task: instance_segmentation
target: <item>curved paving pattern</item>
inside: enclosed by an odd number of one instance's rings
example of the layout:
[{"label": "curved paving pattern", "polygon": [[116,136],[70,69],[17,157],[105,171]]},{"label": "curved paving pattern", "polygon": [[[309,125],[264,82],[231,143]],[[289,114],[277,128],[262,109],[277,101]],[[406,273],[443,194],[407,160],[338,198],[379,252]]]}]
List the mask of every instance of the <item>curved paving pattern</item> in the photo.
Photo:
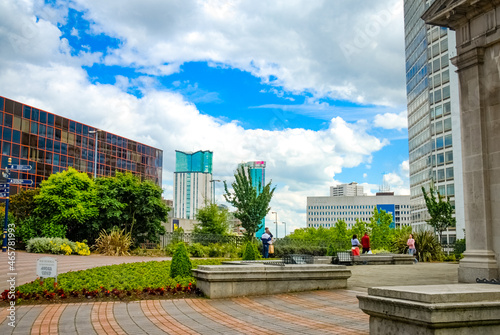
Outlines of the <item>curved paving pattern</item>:
[{"label": "curved paving pattern", "polygon": [[358,307],[356,296],[359,292],[347,290],[319,291],[302,293],[214,300],[202,299],[148,300],[136,302],[102,302],[71,304],[57,304],[30,306],[21,306],[16,309],[16,327],[9,326],[7,307],[0,309],[1,324],[0,334],[86,334],[108,335],[125,334],[135,335],[142,334],[318,334],[368,334],[368,318]]}]

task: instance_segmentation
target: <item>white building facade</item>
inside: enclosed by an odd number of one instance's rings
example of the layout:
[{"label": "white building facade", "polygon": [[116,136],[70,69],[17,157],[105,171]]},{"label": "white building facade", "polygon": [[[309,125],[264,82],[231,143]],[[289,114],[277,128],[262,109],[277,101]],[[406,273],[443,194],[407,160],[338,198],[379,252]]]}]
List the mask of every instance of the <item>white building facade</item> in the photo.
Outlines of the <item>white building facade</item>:
[{"label": "white building facade", "polygon": [[[392,192],[380,192],[373,196],[364,195],[362,186],[356,186],[361,188],[360,195],[346,195],[315,197],[307,197],[307,227],[312,227],[316,228],[320,227],[329,228],[334,227],[336,222],[343,220],[347,223],[348,229],[353,227],[357,219],[364,222],[369,222],[375,207],[379,210],[383,210],[393,215],[393,221],[395,227],[407,226],[411,224],[411,211],[410,196],[406,196],[396,195]],[[346,186],[351,184],[342,184]]]},{"label": "white building facade", "polygon": [[343,184],[336,186],[331,186],[330,189],[330,196],[363,196],[364,194],[363,186],[358,185],[356,182],[354,182],[347,184]]}]

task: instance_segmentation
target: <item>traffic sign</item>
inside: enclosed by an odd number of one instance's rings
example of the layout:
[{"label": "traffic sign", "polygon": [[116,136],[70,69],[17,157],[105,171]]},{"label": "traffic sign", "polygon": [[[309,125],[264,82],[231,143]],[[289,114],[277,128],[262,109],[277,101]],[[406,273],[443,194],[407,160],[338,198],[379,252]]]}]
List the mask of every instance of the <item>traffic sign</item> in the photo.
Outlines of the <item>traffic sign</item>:
[{"label": "traffic sign", "polygon": [[9,187],[9,184],[0,184],[0,189],[4,189]]},{"label": "traffic sign", "polygon": [[13,179],[9,178],[8,181],[11,184],[31,185],[33,184],[33,181],[28,179]]},{"label": "traffic sign", "polygon": [[3,193],[1,192],[5,193],[9,193],[9,188],[0,188],[0,193]]},{"label": "traffic sign", "polygon": [[21,165],[13,164],[11,165],[7,165],[7,168],[11,170],[28,171],[29,171],[33,168],[29,165]]},{"label": "traffic sign", "polygon": [[9,193],[0,193],[0,197],[2,198],[7,197],[9,197]]}]

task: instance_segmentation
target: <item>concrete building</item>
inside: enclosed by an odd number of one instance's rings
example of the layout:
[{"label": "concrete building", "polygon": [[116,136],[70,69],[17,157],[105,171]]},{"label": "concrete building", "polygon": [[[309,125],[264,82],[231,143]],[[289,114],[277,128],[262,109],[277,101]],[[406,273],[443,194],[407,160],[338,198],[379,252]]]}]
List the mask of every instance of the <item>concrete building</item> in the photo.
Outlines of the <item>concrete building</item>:
[{"label": "concrete building", "polygon": [[173,217],[177,219],[194,219],[198,209],[204,207],[205,203],[212,202],[213,187],[212,176],[212,159],[213,153],[209,151],[186,152],[176,151],[176,168],[174,174],[174,213]]},{"label": "concrete building", "polygon": [[[238,165],[238,169],[243,168],[245,169],[252,180],[252,186],[257,189],[258,195],[262,189],[265,185],[265,169],[266,165],[265,161],[249,161],[251,162],[242,163]],[[257,231],[255,236],[260,236],[264,233],[265,227],[265,217],[262,221],[262,227]]]},{"label": "concrete building", "polygon": [[[410,225],[411,219],[410,196],[398,196],[391,192],[380,192],[373,196],[364,195],[362,186],[356,186],[357,192],[362,195],[342,195],[318,197],[307,197],[307,227],[312,227],[316,228],[320,227],[329,228],[334,226],[339,220],[343,220],[347,223],[347,227],[350,228],[356,223],[356,219],[369,223],[374,207],[392,214],[393,218],[394,227],[397,227]],[[347,186],[352,184],[343,184]],[[361,190],[357,189],[361,187]]]},{"label": "concrete building", "polygon": [[343,184],[336,186],[331,186],[330,189],[330,196],[360,196],[364,195],[363,192],[363,186],[358,185],[356,182],[354,182],[347,184]]},{"label": "concrete building", "polygon": [[422,186],[428,190],[430,186],[436,187],[440,194],[449,197],[455,208],[457,227],[444,234],[444,242],[454,242],[455,238],[464,238],[464,220],[462,166],[462,155],[460,142],[461,134],[459,111],[458,79],[456,69],[449,60],[456,55],[455,46],[455,33],[447,28],[426,25],[421,16],[434,0],[404,0],[404,11],[406,63],[406,77],[410,175],[410,191],[412,210],[412,225],[417,230],[429,228],[424,220],[429,218],[421,190]]},{"label": "concrete building", "polygon": [[500,0],[437,0],[429,8],[423,16],[427,23],[452,29],[457,32],[456,44],[457,54],[452,60],[457,67],[460,86],[460,113],[462,134],[464,198],[466,238],[466,250],[460,263],[458,275],[460,282],[474,282],[478,279],[499,279],[500,275],[500,120],[500,69],[499,65],[500,51]]},{"label": "concrete building", "polygon": [[[114,176],[116,172],[129,172],[142,178],[150,180],[160,186],[162,182],[163,151],[158,149],[58,115],[0,96],[0,129],[1,169],[6,168],[10,157],[13,164],[30,165],[32,169],[25,172],[11,171],[10,177],[14,179],[29,179],[33,181],[32,186],[10,185],[10,195],[18,193],[21,188],[40,187],[41,183],[51,175],[72,167],[81,172],[85,172],[92,176],[95,168],[97,176]],[[97,165],[95,160],[97,152]]]}]

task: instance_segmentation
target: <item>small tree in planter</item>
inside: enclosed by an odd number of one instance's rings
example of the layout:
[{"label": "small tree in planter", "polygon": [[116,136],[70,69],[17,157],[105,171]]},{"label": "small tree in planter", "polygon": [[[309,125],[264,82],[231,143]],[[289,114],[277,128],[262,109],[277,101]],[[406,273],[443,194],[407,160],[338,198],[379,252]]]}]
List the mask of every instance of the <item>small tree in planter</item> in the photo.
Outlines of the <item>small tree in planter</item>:
[{"label": "small tree in planter", "polygon": [[260,253],[256,245],[250,241],[245,244],[243,252],[243,260],[256,260],[260,259]]},{"label": "small tree in planter", "polygon": [[172,259],[170,270],[170,278],[174,278],[178,276],[183,277],[192,277],[192,271],[191,273],[192,266],[187,249],[184,242],[178,243]]}]

